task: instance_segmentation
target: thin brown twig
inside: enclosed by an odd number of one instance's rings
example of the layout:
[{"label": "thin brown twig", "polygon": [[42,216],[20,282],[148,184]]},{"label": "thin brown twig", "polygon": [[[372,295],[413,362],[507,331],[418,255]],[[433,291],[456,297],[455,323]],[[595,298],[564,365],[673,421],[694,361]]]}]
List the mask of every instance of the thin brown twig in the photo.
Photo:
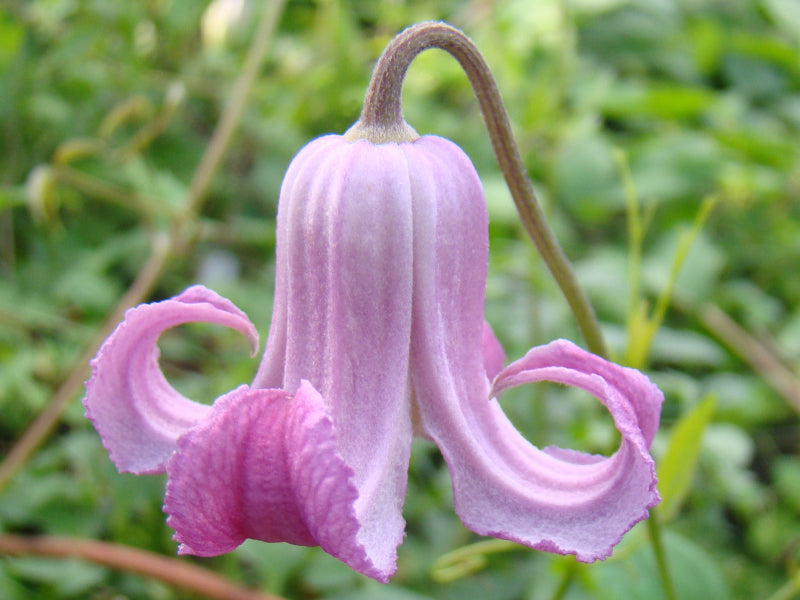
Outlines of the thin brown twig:
[{"label": "thin brown twig", "polygon": [[184,205],[184,213],[178,217],[178,225],[183,225],[192,218],[199,208],[200,203],[210,183],[213,174],[219,165],[243,112],[248,97],[258,75],[285,4],[285,0],[273,0],[264,10],[261,20],[256,29],[240,76],[236,82],[231,96],[223,112],[191,181],[187,199]]},{"label": "thin brown twig", "polygon": [[132,572],[159,580],[171,586],[188,590],[214,600],[284,600],[283,598],[254,590],[248,590],[205,568],[151,552],[111,543],[71,537],[2,535],[0,539],[0,553],[8,555],[31,555],[64,558],[77,558],[118,570]]},{"label": "thin brown twig", "polygon": [[162,270],[169,255],[168,246],[165,238],[158,238],[152,243],[151,253],[133,283],[108,316],[78,360],[72,371],[56,392],[47,408],[41,412],[0,463],[0,491],[42,442],[50,433],[77,390],[86,378],[90,359],[95,355],[100,345],[122,319],[126,310],[140,301],[150,292]]},{"label": "thin brown twig", "polygon": [[751,367],[755,371],[779,394],[784,398],[794,411],[800,414],[800,378],[787,367],[762,343],[739,325],[717,306],[708,305],[699,310],[699,318],[705,327]]},{"label": "thin brown twig", "polygon": [[121,319],[127,309],[143,301],[156,283],[168,261],[187,250],[186,234],[208,188],[213,174],[219,166],[244,108],[278,22],[285,0],[273,0],[265,9],[250,46],[243,69],[202,158],[197,167],[184,203],[184,210],[175,217],[168,235],[155,237],[150,254],[133,284],[119,300],[98,332],[81,355],[70,374],[56,392],[50,404],[37,418],[13,447],[0,464],[0,491],[52,430],[68,404],[88,374],[88,362],[96,353],[100,345]]},{"label": "thin brown twig", "polygon": [[154,213],[161,202],[156,198],[131,191],[82,172],[65,165],[54,165],[51,170],[59,182],[66,184],[88,196],[99,198],[120,207],[138,212],[145,219]]}]

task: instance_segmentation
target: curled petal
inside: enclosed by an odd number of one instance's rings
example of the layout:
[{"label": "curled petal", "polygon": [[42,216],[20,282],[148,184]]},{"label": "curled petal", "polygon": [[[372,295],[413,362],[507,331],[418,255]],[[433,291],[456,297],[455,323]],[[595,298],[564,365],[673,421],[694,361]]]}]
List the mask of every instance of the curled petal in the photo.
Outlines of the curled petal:
[{"label": "curled petal", "polygon": [[356,539],[360,526],[353,507],[359,495],[353,481],[353,472],[337,452],[335,430],[322,396],[305,380],[294,396],[278,389],[253,389],[243,386],[219,398],[209,416],[179,439],[178,450],[167,464],[168,480],[164,510],[169,514],[168,524],[176,530],[175,539],[181,543],[179,553],[211,556],[231,551],[247,538],[309,546],[318,545],[356,570],[385,582],[392,573],[382,573],[375,568]]},{"label": "curled petal", "polygon": [[193,286],[174,298],[161,302],[140,305],[127,311],[124,320],[106,340],[91,363],[92,375],[86,386],[86,395],[83,401],[87,415],[100,435],[112,461],[120,471],[139,474],[163,472],[165,464],[175,448],[177,438],[206,415],[211,407],[186,399],[169,385],[159,367],[158,337],[167,328],[190,322],[208,322],[224,325],[237,330],[249,339],[254,354],[258,344],[257,332],[244,313],[227,300],[201,286]]},{"label": "curled petal", "polygon": [[619,411],[626,415],[632,411],[634,429],[643,436],[645,447],[649,449],[658,428],[663,396],[656,386],[643,374],[637,370],[620,366],[586,351],[566,340],[556,340],[548,344],[531,349],[523,358],[511,364],[497,376],[491,392],[492,396],[512,387],[531,382],[547,380],[583,387],[576,382],[551,379],[544,375],[552,368],[563,370],[563,378],[578,377],[582,375],[597,375],[605,381],[608,386],[616,392],[615,398],[623,404],[618,407],[610,406],[604,398],[599,398],[607,407],[615,419],[615,423],[620,432],[627,425],[615,416]]},{"label": "curled petal", "polygon": [[[443,144],[426,162],[442,166],[437,171],[451,176],[435,183],[439,193],[435,202],[414,204],[414,284],[411,366],[417,408],[424,433],[439,446],[451,471],[456,509],[464,524],[477,533],[511,540],[539,549],[573,555],[586,562],[606,557],[624,533],[658,501],[653,462],[647,451],[657,424],[662,397],[657,388],[635,371],[617,368],[563,341],[537,349],[496,375],[495,392],[521,383],[546,379],[584,388],[606,404],[623,436],[619,450],[608,458],[553,448],[541,450],[530,444],[509,422],[496,400],[491,401],[483,313],[487,249],[485,204],[479,182],[467,160]],[[424,166],[412,164],[420,185],[429,174]]]},{"label": "curled petal", "polygon": [[[503,461],[505,474],[497,478],[470,468],[457,494],[459,513],[466,524],[475,531],[524,543],[543,550],[575,554],[578,560],[588,562],[606,557],[625,532],[648,514],[648,509],[658,503],[654,463],[648,451],[659,418],[663,395],[641,372],[613,364],[587,352],[565,340],[558,341],[536,348],[501,372],[495,380],[493,394],[523,383],[550,381],[580,388],[594,395],[607,407],[622,438],[619,449],[609,458],[553,447],[538,450],[521,437],[507,420],[496,402],[491,400],[479,421],[484,441],[497,453],[487,463]],[[490,511],[485,504],[489,481],[514,489]],[[499,471],[497,463],[492,468]]]}]

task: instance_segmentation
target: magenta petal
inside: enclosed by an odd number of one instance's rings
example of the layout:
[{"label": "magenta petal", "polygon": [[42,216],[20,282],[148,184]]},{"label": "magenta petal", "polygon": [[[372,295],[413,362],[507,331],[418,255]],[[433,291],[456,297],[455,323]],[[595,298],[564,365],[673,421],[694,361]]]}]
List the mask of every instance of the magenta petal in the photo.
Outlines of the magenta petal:
[{"label": "magenta petal", "polygon": [[[657,492],[654,463],[648,451],[659,421],[663,395],[649,379],[639,371],[614,364],[588,352],[565,340],[559,340],[534,349],[500,373],[495,380],[493,394],[523,383],[550,381],[580,388],[592,394],[607,407],[621,436],[620,448],[609,458],[553,447],[545,448],[529,471],[531,490],[550,488],[551,494],[541,499],[543,516],[550,514],[550,521],[543,529],[542,541],[535,547],[563,553],[574,553],[580,561],[590,561],[606,557],[625,532],[637,522],[647,517],[649,508],[661,501]],[[524,441],[518,438],[520,457],[525,454]],[[529,447],[527,453],[535,457],[534,447]],[[508,529],[510,540],[519,537]],[[497,431],[512,428],[505,423]]]},{"label": "magenta petal", "polygon": [[323,396],[336,427],[339,453],[353,472],[359,495],[355,508],[361,527],[357,538],[381,573],[393,571],[405,524],[402,515],[412,437],[410,376],[408,366],[411,325],[413,241],[412,204],[433,202],[429,189],[415,190],[412,183],[417,175],[408,168],[407,155],[415,155],[419,142],[375,145],[365,140],[350,142],[339,136],[327,136],[311,142],[293,160],[282,185],[277,223],[275,303],[267,348],[252,387],[295,389],[301,380],[308,380]]},{"label": "magenta petal", "polygon": [[[523,383],[550,381],[581,388],[597,397],[609,410],[622,437],[620,448],[609,458],[553,447],[540,450],[529,444],[506,418],[495,400],[469,406],[471,417],[464,439],[446,445],[453,474],[457,511],[466,525],[478,533],[512,540],[546,551],[575,554],[578,560],[588,562],[607,557],[625,532],[648,515],[648,509],[659,502],[653,461],[648,452],[663,400],[661,392],[640,372],[618,366],[593,355],[564,340],[559,340],[545,346],[536,348],[501,372],[496,379],[493,394]],[[481,440],[479,448],[474,440]]]},{"label": "magenta petal", "polygon": [[[564,377],[569,378],[571,373],[578,373],[599,375],[617,394],[620,400],[635,417],[634,427],[643,436],[645,447],[649,448],[658,428],[663,396],[653,383],[642,373],[634,369],[623,367],[586,351],[566,340],[556,340],[548,344],[531,349],[523,358],[513,363],[503,370],[494,382],[492,395],[500,393],[504,390],[526,383],[543,380],[554,381],[543,376],[544,370],[554,368],[563,369]],[[614,416],[616,411],[600,397]],[[577,382],[561,381],[566,384],[581,387]],[[620,422],[616,425],[618,429],[624,425]]]},{"label": "magenta petal", "polygon": [[417,175],[413,183],[439,190],[435,202],[414,204],[414,302],[411,353],[416,405],[425,434],[439,446],[451,471],[456,509],[464,524],[477,533],[512,540],[538,549],[575,554],[579,561],[590,561],[607,556],[619,538],[657,502],[653,461],[647,452],[658,418],[662,396],[657,389],[638,373],[611,365],[562,342],[536,350],[497,375],[496,392],[512,384],[547,379],[587,389],[607,405],[622,434],[621,448],[610,458],[589,456],[572,450],[534,448],[509,422],[496,400],[490,400],[486,335],[483,312],[487,248],[487,217],[480,183],[464,154],[442,140],[423,163],[409,165]]},{"label": "magenta petal", "polygon": [[159,355],[157,339],[164,330],[184,323],[200,321],[221,324],[235,329],[248,337],[255,353],[258,342],[257,333],[247,317],[229,301],[201,286],[193,286],[174,298],[157,303],[140,305],[127,311],[124,320],[106,340],[91,363],[92,375],[86,386],[86,395],[83,401],[87,416],[93,423],[100,435],[112,461],[120,471],[140,474],[163,472],[165,463],[174,450],[177,437],[209,413],[210,407],[189,400],[173,389],[163,376],[158,363]]},{"label": "magenta petal", "polygon": [[166,466],[169,477],[164,509],[169,515],[168,524],[176,530],[175,539],[181,543],[180,553],[210,556],[228,552],[249,538],[270,542],[286,542],[298,545],[317,545],[363,574],[386,582],[391,573],[375,569],[356,539],[360,526],[353,507],[359,496],[353,481],[353,473],[338,453],[334,426],[322,398],[308,382],[302,382],[294,397],[282,390],[241,387],[218,399],[209,417],[179,438],[177,451]]}]

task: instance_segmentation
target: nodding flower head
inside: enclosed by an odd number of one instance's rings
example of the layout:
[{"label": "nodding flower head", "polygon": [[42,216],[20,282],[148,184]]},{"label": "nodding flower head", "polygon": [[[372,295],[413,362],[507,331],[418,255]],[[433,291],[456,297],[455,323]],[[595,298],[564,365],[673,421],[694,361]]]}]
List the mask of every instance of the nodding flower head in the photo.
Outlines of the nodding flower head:
[{"label": "nodding flower head", "polygon": [[[207,321],[238,329],[256,345],[256,330],[243,313],[210,290],[196,286],[171,299],[131,309],[92,362],[84,405],[118,469],[135,473],[168,473],[165,509],[182,553],[210,556],[230,551],[247,538],[321,547],[357,571],[385,582],[396,570],[396,550],[404,535],[403,509],[412,436],[423,436],[438,445],[451,473],[456,513],[472,531],[591,562],[609,555],[614,544],[658,502],[653,461],[648,451],[658,425],[662,394],[641,372],[615,365],[562,339],[534,349],[505,368],[503,350],[483,317],[488,248],[487,210],[479,178],[466,155],[450,141],[431,136],[381,143],[332,134],[312,141],[292,160],[281,189],[277,221],[276,278],[273,314],[266,349],[253,383],[220,396],[210,408],[185,399],[168,384],[158,366],[157,338],[164,329],[192,321]],[[539,449],[526,441],[505,416],[497,399],[509,387],[546,380],[585,389],[607,407],[622,438],[618,450],[609,458],[553,447]]]}]

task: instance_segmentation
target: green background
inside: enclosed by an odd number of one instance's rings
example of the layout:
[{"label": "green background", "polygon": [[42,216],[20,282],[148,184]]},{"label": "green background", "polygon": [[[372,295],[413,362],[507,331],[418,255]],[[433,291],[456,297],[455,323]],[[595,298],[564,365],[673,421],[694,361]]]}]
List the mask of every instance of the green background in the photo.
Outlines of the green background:
[{"label": "green background", "polygon": [[[239,74],[266,2],[249,1],[246,15],[215,44],[201,26],[209,3],[184,0],[1,0],[0,19],[0,454],[7,454],[76,368],[108,315],[144,267],[155,244],[171,235],[175,244],[144,300],[163,300],[198,282],[213,288],[245,310],[266,339],[273,291],[274,219],[281,179],[290,159],[308,140],[325,133],[341,133],[357,119],[373,62],[394,33],[417,21],[441,18],[463,29],[484,53],[502,91],[526,167],[553,226],[596,308],[615,360],[644,369],[666,394],[661,428],[653,448],[665,501],[658,513],[668,566],[679,599],[790,598],[800,563],[800,437],[798,433],[800,342],[800,4],[795,0],[502,0],[446,1],[289,0],[226,153],[195,213],[185,210],[191,184]],[[450,571],[440,557],[478,541],[454,516],[448,473],[436,449],[421,442],[414,447],[406,506],[407,537],[399,552],[399,570],[388,587],[366,580],[319,550],[251,542],[219,559],[180,559],[201,564],[239,583],[293,599],[624,599],[664,597],[646,525],[636,526],[608,561],[592,565],[504,544],[472,547],[472,562]],[[581,342],[566,305],[525,235],[495,161],[477,104],[457,63],[443,52],[429,51],[413,62],[404,89],[405,117],[418,132],[446,136],[467,151],[483,180],[489,206],[491,245],[486,314],[511,358],[560,336]],[[83,412],[78,388],[46,441],[0,489],[0,532],[102,539],[174,557],[175,546],[161,510],[164,479],[117,474]],[[0,555],[0,598],[172,599],[196,597],[149,578],[72,559]],[[184,326],[162,336],[162,368],[178,390],[205,403],[253,377],[257,364],[238,335],[216,327]],[[617,442],[610,417],[590,398],[555,386],[529,386],[503,398],[505,411],[532,442],[609,453]]]}]

